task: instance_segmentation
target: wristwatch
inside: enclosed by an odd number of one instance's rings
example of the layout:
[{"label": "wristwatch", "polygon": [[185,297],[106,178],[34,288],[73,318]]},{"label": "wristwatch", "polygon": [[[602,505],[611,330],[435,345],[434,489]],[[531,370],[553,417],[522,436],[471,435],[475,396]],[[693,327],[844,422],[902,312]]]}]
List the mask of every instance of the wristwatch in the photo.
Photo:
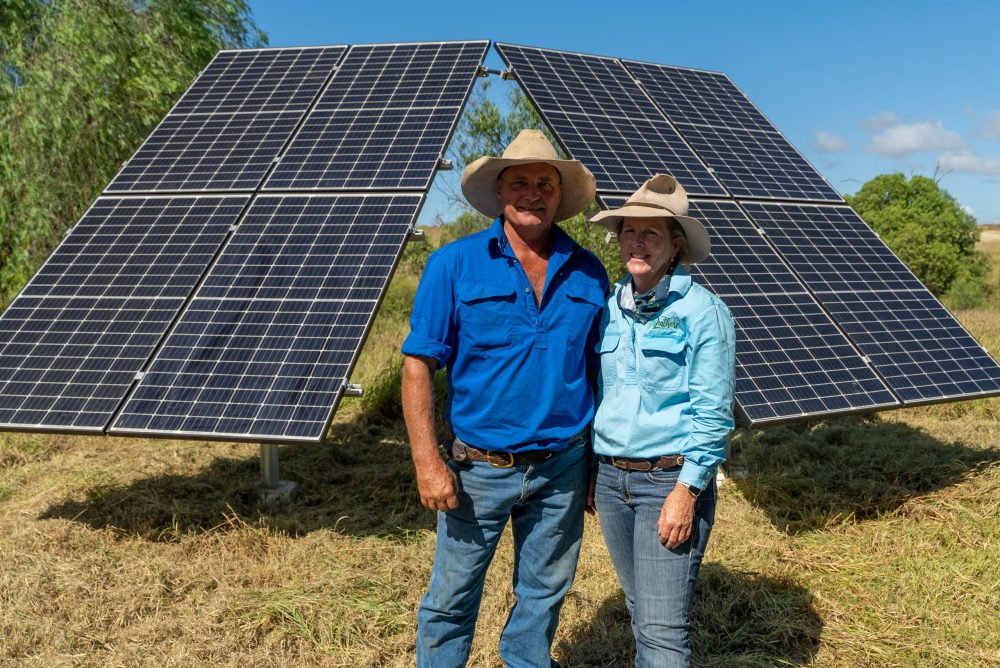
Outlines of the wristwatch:
[{"label": "wristwatch", "polygon": [[686,488],[690,495],[694,498],[698,498],[703,490],[699,488],[692,485],[686,483],[680,482],[679,484]]}]

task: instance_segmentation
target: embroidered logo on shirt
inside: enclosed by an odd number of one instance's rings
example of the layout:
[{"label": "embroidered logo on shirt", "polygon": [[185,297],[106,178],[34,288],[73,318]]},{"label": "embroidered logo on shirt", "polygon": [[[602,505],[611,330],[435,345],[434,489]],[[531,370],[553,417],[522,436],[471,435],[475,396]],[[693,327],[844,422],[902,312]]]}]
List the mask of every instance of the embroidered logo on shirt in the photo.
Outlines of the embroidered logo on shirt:
[{"label": "embroidered logo on shirt", "polygon": [[676,329],[680,327],[680,319],[672,315],[664,315],[657,319],[652,326],[653,329]]}]

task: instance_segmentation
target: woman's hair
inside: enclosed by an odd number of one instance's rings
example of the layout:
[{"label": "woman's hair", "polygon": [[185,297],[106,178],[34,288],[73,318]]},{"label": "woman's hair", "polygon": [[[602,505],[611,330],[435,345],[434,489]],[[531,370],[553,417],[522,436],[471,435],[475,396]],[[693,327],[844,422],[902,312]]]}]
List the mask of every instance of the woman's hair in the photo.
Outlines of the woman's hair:
[{"label": "woman's hair", "polygon": [[[688,265],[688,260],[689,256],[685,233],[682,226],[672,217],[667,217],[666,220],[667,231],[671,238],[681,238],[682,242],[680,250],[674,262],[669,269],[672,272],[677,263]],[[624,218],[618,220],[616,227],[616,236],[620,237]]]}]

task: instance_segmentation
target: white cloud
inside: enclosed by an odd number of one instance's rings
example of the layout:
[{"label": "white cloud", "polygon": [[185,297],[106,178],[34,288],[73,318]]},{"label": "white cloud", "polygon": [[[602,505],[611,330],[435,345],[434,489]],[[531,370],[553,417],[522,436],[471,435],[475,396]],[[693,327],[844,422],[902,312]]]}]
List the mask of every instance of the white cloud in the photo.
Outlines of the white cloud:
[{"label": "white cloud", "polygon": [[1000,112],[991,112],[984,116],[982,127],[980,132],[980,136],[985,139],[1000,139]]},{"label": "white cloud", "polygon": [[950,172],[961,172],[983,174],[1000,174],[1000,158],[994,158],[979,156],[967,151],[943,153],[938,160],[939,169]]},{"label": "white cloud", "polygon": [[862,129],[873,132],[885,129],[898,124],[899,120],[896,113],[884,111],[876,115],[863,120],[861,124]]},{"label": "white cloud", "polygon": [[847,142],[843,138],[836,134],[824,131],[817,131],[815,138],[816,147],[820,151],[826,153],[832,153],[845,152],[849,148]]},{"label": "white cloud", "polygon": [[940,121],[929,120],[910,124],[898,124],[887,128],[872,137],[871,144],[865,149],[871,152],[893,156],[902,156],[913,152],[929,150],[956,151],[965,148],[965,143],[956,132],[944,128]]},{"label": "white cloud", "polygon": [[969,215],[974,216],[975,214],[974,210],[971,206],[965,205],[960,205],[961,210],[968,214]]}]

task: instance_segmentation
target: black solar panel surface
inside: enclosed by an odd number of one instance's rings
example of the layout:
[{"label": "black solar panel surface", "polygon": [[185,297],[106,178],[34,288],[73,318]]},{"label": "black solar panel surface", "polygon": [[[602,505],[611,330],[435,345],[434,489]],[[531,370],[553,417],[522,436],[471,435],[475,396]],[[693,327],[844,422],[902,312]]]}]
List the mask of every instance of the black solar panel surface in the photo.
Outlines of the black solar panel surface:
[{"label": "black solar panel surface", "polygon": [[265,441],[321,440],[326,428],[418,210],[422,195],[375,195],[259,196],[117,419],[109,433],[167,434]]},{"label": "black solar panel surface", "polygon": [[849,206],[803,205],[767,203],[744,203],[745,208],[824,306],[905,403],[919,403],[1000,392],[1000,367],[961,325],[916,278]]},{"label": "black solar panel surface", "polygon": [[402,189],[427,189],[484,56],[488,41],[443,43],[353,46],[315,107],[264,187],[271,190],[347,189],[395,190]]},{"label": "black solar panel surface", "polygon": [[[712,240],[712,255],[706,260],[691,266],[692,278],[722,298],[732,311],[737,327],[737,374],[736,397],[739,408],[748,421],[755,424],[830,413],[868,410],[899,405],[897,401],[853,346],[732,201],[692,200],[689,214],[705,223]],[[623,206],[626,198],[600,197],[608,209]]]},{"label": "black solar panel surface", "polygon": [[257,188],[345,51],[344,46],[300,49],[224,51],[217,55],[106,189],[106,193],[224,190],[251,191]]},{"label": "black solar panel surface", "polygon": [[662,172],[674,174],[691,194],[725,196],[724,190],[649,99],[636,85],[621,63],[615,59],[497,43],[496,49],[511,67],[546,121],[571,155],[585,164],[596,175],[598,191],[631,193],[652,174]]},{"label": "black solar panel surface", "polygon": [[99,431],[106,425],[182,305],[195,286],[247,202],[247,197],[104,198],[99,198],[0,319],[0,428],[70,429],[76,431]]},{"label": "black solar panel surface", "polygon": [[629,72],[638,79],[677,130],[734,196],[779,199],[819,200],[841,202],[842,198],[829,184],[724,74],[629,61],[622,61]]}]

